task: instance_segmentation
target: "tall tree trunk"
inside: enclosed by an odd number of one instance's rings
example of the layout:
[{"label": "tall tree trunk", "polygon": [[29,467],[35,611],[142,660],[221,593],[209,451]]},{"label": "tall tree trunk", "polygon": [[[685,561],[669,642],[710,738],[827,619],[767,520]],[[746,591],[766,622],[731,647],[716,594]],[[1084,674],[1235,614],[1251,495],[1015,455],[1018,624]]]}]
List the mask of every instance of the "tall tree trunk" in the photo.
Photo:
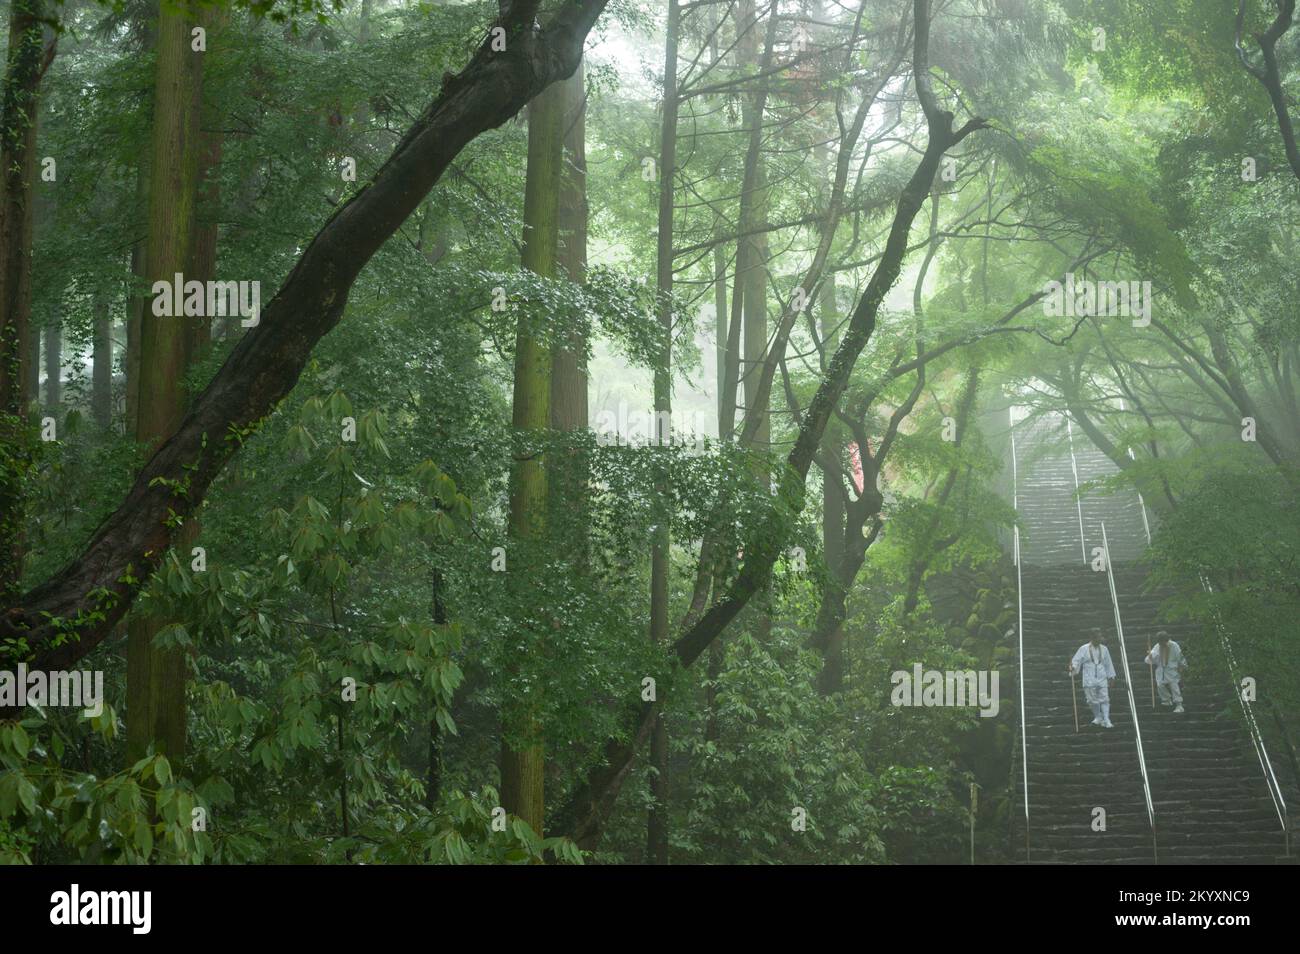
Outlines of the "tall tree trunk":
[{"label": "tall tree trunk", "polygon": [[[741,354],[742,321],[754,309],[745,302],[751,274],[755,269],[754,256],[763,243],[752,235],[745,235],[764,214],[753,211],[765,192],[762,186],[762,117],[765,111],[768,84],[764,82],[742,97],[742,128],[748,135],[743,171],[738,220],[740,224],[738,237],[733,292],[730,313],[721,400],[723,404],[720,432],[732,433],[735,427],[737,399],[744,378],[747,384],[752,368],[742,365]],[[757,28],[754,0],[742,0],[738,14],[737,58],[740,69],[759,70],[765,68],[771,59],[775,30],[775,19],[770,20],[762,61],[757,53]]]},{"label": "tall tree trunk", "polygon": [[[130,256],[130,276],[126,294],[124,323],[126,331],[126,343],[123,363],[124,377],[124,434],[134,440],[138,431],[140,374],[144,313],[149,304],[146,264],[149,223],[149,203],[151,148],[140,152],[136,159],[132,218],[133,240]],[[146,52],[155,52],[157,22],[142,15],[140,27],[143,37],[142,46]],[[143,106],[146,112],[151,110],[153,97],[151,91]]]},{"label": "tall tree trunk", "polygon": [[[655,444],[661,447],[671,441],[671,348],[674,316],[672,311],[674,195],[678,104],[676,75],[678,51],[679,8],[676,0],[669,0],[665,47],[664,90],[660,149],[656,281],[658,304],[660,359],[654,374]],[[668,739],[661,708],[656,703],[651,738],[651,804],[647,821],[647,861],[652,864],[667,864]],[[659,646],[668,643],[669,635],[670,512],[667,502],[670,488],[661,482],[657,490],[659,505],[651,552],[650,639]]]},{"label": "tall tree trunk", "polygon": [[[829,577],[834,577],[844,558],[844,531],[846,518],[844,477],[840,465],[844,447],[833,425],[828,427],[821,447],[824,463],[822,470],[822,527],[823,559]],[[833,349],[832,335],[837,316],[835,312],[835,275],[831,273],[820,298],[822,347],[828,351]],[[833,579],[828,578],[827,587],[836,585]],[[836,638],[828,633],[827,644]]]},{"label": "tall tree trunk", "polygon": [[[746,160],[753,163],[748,176],[749,202],[742,202],[739,242],[747,247],[744,272],[738,272],[738,284],[743,290],[743,354],[741,362],[746,424],[751,414],[759,415],[760,419],[748,446],[759,456],[755,476],[762,490],[770,491],[771,473],[764,459],[770,451],[770,415],[761,407],[760,374],[767,355],[768,334],[767,317],[768,243],[763,229],[766,224],[768,196],[766,169],[761,148],[768,84],[765,80],[745,97],[742,107],[742,125],[751,131],[751,148]],[[770,60],[771,32],[760,64],[758,27],[754,0],[742,0],[739,7],[739,21],[744,34],[739,46],[741,68],[757,71]],[[771,632],[770,590],[766,588],[755,605],[754,628],[756,637],[765,643]],[[768,16],[776,18],[775,3]]]},{"label": "tall tree trunk", "polygon": [[[586,187],[585,127],[586,95],[583,64],[579,63],[574,75],[558,84],[564,95],[563,142],[564,157],[559,186],[557,271],[576,283],[585,281],[587,260],[588,206]],[[554,348],[552,380],[552,425],[556,430],[569,431],[585,429],[589,425],[588,378],[585,358],[586,342],[584,334],[576,334],[568,344]]]},{"label": "tall tree trunk", "polygon": [[[738,337],[729,335],[726,245],[722,238],[722,222],[720,218],[715,223],[715,243],[713,251],[716,358],[716,405],[718,436],[721,444],[734,441],[734,388],[732,392],[730,414],[726,412],[727,396],[725,385],[729,367],[739,368],[739,355],[731,353],[732,346],[739,347]],[[696,591],[701,592],[705,609],[710,592],[715,591],[724,574],[719,569],[725,565],[721,550],[731,542],[720,537],[712,538],[707,533],[701,545],[697,574]],[[718,640],[711,648],[705,683],[705,715],[704,738],[708,741],[716,741],[718,734],[716,704],[718,679],[721,674],[724,655],[722,640]]]},{"label": "tall tree trunk", "polygon": [[[563,122],[566,98],[562,84],[555,84],[539,95],[529,107],[528,160],[524,207],[523,266],[546,279],[554,276],[557,262],[559,193],[563,158]],[[528,823],[540,835],[544,828],[544,750],[541,727],[533,710],[527,711],[510,730],[502,745],[502,796],[505,809]],[[516,435],[541,432],[549,428],[552,361],[550,349],[534,336],[526,321],[521,319],[516,340],[512,425]],[[538,541],[547,533],[547,471],[542,454],[526,454],[512,464],[509,501],[509,532],[513,540]]]},{"label": "tall tree trunk", "polygon": [[148,187],[147,157],[141,157],[137,165],[136,180],[136,207],[140,216],[140,230],[131,250],[130,261],[130,275],[125,304],[126,348],[123,364],[124,382],[125,433],[133,439],[138,431],[138,420],[141,342],[144,310],[148,307],[149,297],[145,294],[146,272]]},{"label": "tall tree trunk", "polygon": [[[557,254],[556,273],[579,285],[585,281],[587,258],[588,210],[586,187],[585,128],[586,98],[583,66],[581,62],[572,77],[558,83],[563,95],[563,158],[559,181]],[[590,558],[589,511],[590,466],[583,449],[571,445],[550,462],[548,490],[554,512],[564,512],[563,533],[553,520],[550,530],[557,552],[567,553],[577,572],[583,572]],[[575,328],[565,342],[556,343],[552,349],[551,406],[551,427],[558,433],[578,434],[589,426],[588,375],[586,363],[587,337],[585,329]]]},{"label": "tall tree trunk", "polygon": [[[220,174],[224,142],[224,137],[220,129],[220,117],[211,109],[206,116],[203,105],[203,58],[210,53],[194,54],[196,75],[191,90],[191,126],[197,142],[196,201],[189,266],[185,278],[206,282],[216,279],[220,213]],[[187,323],[186,364],[193,363],[202,357],[212,340],[213,316],[205,316],[199,320]],[[206,30],[207,47],[210,52],[227,22],[228,11],[216,8],[205,8],[199,12],[197,23]]]},{"label": "tall tree trunk", "polygon": [[[200,156],[199,115],[203,54],[191,51],[191,23],[183,12],[162,3],[158,23],[145,273],[149,286],[158,281],[174,282],[176,273],[184,273],[192,266]],[[142,757],[150,745],[178,764],[184,760],[186,739],[185,656],[179,649],[158,650],[152,643],[164,622],[155,616],[136,616],[128,624],[127,759],[131,763]],[[194,335],[183,316],[158,316],[147,306],[142,315],[136,440],[154,447],[178,429],[185,413],[181,384]],[[193,535],[187,529],[177,540],[183,548]]]},{"label": "tall tree trunk", "polygon": [[[731,307],[736,309],[734,317],[728,305],[726,244],[722,217],[717,215],[714,226],[715,242],[713,251],[716,358],[716,401],[718,437],[721,444],[733,443],[735,435],[736,393],[740,363],[740,341],[739,326],[743,299],[737,277],[737,295]],[[721,536],[712,544],[707,533],[701,547],[696,589],[707,587],[709,592],[719,592],[729,561],[724,558],[723,551],[734,544],[729,538]],[[716,741],[719,736],[717,713],[717,686],[723,667],[725,649],[720,638],[711,647],[705,682],[705,716],[704,737],[706,741]],[[723,13],[712,8],[708,14],[711,36],[709,49],[712,63],[716,65],[721,60],[717,36]],[[737,241],[735,268],[738,276],[742,269],[744,241]]]},{"label": "tall tree trunk", "polygon": [[[197,217],[189,267],[185,278],[205,282],[216,279],[218,234],[220,169],[223,142],[220,132],[208,132],[201,135],[201,153],[198,180],[200,184],[197,205]],[[202,357],[212,340],[212,316],[206,316],[187,325],[188,335],[186,343],[187,363],[191,363]]]},{"label": "tall tree trunk", "polygon": [[[430,736],[429,737],[425,804],[432,811],[436,806],[440,796],[443,771],[441,728],[435,715],[429,719]],[[431,574],[431,618],[434,626],[445,626],[449,620],[445,599],[445,579],[441,570],[435,566]]]},{"label": "tall tree trunk", "polygon": [[0,471],[0,598],[7,600],[16,596],[22,563],[22,475],[31,454],[24,419],[27,402],[36,395],[36,361],[30,329],[33,180],[35,170],[37,97],[41,78],[53,55],[55,46],[46,44],[44,26],[45,0],[11,0],[7,56],[0,107],[0,445],[10,450]]},{"label": "tall tree trunk", "polygon": [[727,282],[726,269],[726,245],[722,238],[722,222],[719,217],[715,225],[715,243],[713,251],[715,327],[716,353],[716,393],[717,415],[720,441],[728,441],[731,435],[722,433],[724,418],[723,406],[724,386],[727,370],[729,335]]},{"label": "tall tree trunk", "polygon": [[[822,561],[830,573],[839,565],[843,550],[843,531],[845,516],[843,475],[839,466],[843,448],[832,424],[827,429],[822,445]],[[834,349],[835,328],[838,323],[836,273],[830,270],[823,279],[818,301],[820,347],[818,351],[819,369],[824,374],[828,358]],[[837,164],[831,161],[830,147],[819,143],[814,150],[826,207],[830,212],[837,179]],[[837,223],[828,220],[825,228],[834,228]],[[827,137],[834,130],[827,128]]]}]

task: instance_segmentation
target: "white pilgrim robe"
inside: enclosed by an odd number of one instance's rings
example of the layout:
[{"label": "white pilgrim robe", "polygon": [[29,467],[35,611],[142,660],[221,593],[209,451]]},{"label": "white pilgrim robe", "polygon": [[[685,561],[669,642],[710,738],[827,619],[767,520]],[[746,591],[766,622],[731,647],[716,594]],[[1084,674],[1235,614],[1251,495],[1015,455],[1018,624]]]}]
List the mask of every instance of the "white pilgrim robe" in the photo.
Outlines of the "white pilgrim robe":
[{"label": "white pilgrim robe", "polygon": [[1156,643],[1148,654],[1145,661],[1155,669],[1155,682],[1162,702],[1168,705],[1181,706],[1182,700],[1180,683],[1181,673],[1186,666],[1186,660],[1179,644],[1171,639],[1168,644],[1168,659],[1164,658],[1160,644]]},{"label": "white pilgrim robe", "polygon": [[1104,644],[1094,648],[1089,641],[1080,647],[1072,659],[1070,669],[1071,673],[1081,672],[1085,698],[1093,710],[1094,716],[1093,724],[1109,726],[1109,705],[1108,680],[1115,678],[1116,672],[1108,649]]}]

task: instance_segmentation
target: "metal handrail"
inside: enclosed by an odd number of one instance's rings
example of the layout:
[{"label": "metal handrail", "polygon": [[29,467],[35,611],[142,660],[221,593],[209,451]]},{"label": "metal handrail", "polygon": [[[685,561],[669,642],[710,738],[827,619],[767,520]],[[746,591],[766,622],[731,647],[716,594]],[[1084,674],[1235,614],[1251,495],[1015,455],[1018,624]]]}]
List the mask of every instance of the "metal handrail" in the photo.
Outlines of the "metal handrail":
[{"label": "metal handrail", "polygon": [[[1023,614],[1023,593],[1020,552],[1019,528],[1017,524],[1013,528],[1013,558],[1016,569],[1018,616],[1017,634],[1018,638],[1018,671],[1021,745],[1022,749],[1022,783],[1024,806],[1025,851],[1026,862],[1030,861],[1030,838],[1027,755],[1027,731],[1024,689]],[[1018,476],[1014,430],[1015,423],[1012,419],[1010,435],[1013,472],[1013,509],[1018,513]],[[1011,408],[1008,416],[1013,416]]]},{"label": "metal handrail", "polygon": [[1070,419],[1067,414],[1066,418],[1067,428],[1067,435],[1069,442],[1073,476],[1076,491],[1075,495],[1078,518],[1082,554],[1085,565],[1089,563],[1087,552],[1083,521],[1082,517],[1080,489],[1077,464],[1072,437],[1072,427]]},{"label": "metal handrail", "polygon": [[1138,717],[1138,712],[1132,687],[1132,683],[1116,589],[1111,563],[1108,541],[1104,521],[1100,522],[1103,541],[1103,553],[1116,627],[1120,645],[1121,659],[1125,676],[1124,680],[1133,720],[1144,793],[1153,839],[1153,858],[1158,864],[1158,844],[1156,820]]},{"label": "metal handrail", "polygon": [[[1263,772],[1283,833],[1285,857],[1290,857],[1290,840],[1289,813],[1281,787],[1267,753],[1262,733],[1253,714],[1253,708],[1242,692],[1238,675],[1239,671],[1227,632],[1218,614],[1215,610],[1213,616],[1214,625],[1219,634],[1236,696],[1243,710],[1250,736]],[[1203,587],[1207,593],[1213,593],[1214,589],[1203,572],[1199,576]]]},{"label": "metal handrail", "polygon": [[1023,593],[1019,555],[1019,536],[1018,527],[1014,527],[1016,558],[1018,619],[1018,666],[1019,698],[1021,721],[1022,769],[1025,828],[1025,845],[1026,861],[1029,861],[1030,847],[1027,751],[1027,732],[1024,687],[1023,616]]}]

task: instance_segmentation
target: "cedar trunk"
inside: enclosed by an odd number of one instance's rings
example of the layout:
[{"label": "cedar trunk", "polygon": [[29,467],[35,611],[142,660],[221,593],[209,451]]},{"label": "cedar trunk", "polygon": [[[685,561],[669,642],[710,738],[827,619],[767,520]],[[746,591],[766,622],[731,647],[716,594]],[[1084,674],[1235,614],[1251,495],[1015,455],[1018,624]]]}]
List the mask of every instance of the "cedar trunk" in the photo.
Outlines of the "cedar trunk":
[{"label": "cedar trunk", "polygon": [[[540,94],[529,108],[528,168],[525,188],[523,266],[546,279],[555,276],[558,239],[558,202],[563,148],[564,88],[558,83]],[[540,835],[544,826],[544,751],[541,725],[529,710],[508,727],[502,748],[502,796],[505,809],[524,820]],[[543,432],[550,426],[551,350],[534,336],[526,320],[521,319],[516,339],[512,425],[516,435]],[[547,470],[543,454],[525,453],[512,465],[509,505],[509,533],[513,540],[536,541],[547,533]]]},{"label": "cedar trunk", "polygon": [[[175,282],[175,274],[189,271],[194,243],[200,146],[198,112],[203,54],[191,51],[191,24],[184,14],[161,4],[158,25],[145,270],[147,282]],[[138,615],[128,623],[127,759],[130,764],[144,756],[151,744],[175,763],[184,759],[186,738],[185,684],[186,662],[180,648],[158,649],[152,643],[164,624],[159,617]],[[182,381],[193,335],[190,323],[207,319],[156,315],[149,305],[142,312],[136,439],[154,447],[177,430],[184,416]],[[185,559],[195,531],[187,524],[177,538]]]}]

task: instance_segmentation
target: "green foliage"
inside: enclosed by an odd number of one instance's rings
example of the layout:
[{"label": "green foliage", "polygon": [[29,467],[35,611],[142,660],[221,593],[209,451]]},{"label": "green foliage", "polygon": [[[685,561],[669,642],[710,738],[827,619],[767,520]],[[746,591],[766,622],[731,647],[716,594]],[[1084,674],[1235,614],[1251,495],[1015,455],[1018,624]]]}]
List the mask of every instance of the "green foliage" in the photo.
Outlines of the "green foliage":
[{"label": "green foliage", "polygon": [[[1179,585],[1185,596],[1168,607],[1171,615],[1202,620],[1209,645],[1217,645],[1221,628],[1230,635],[1240,675],[1253,675],[1260,682],[1260,697],[1268,708],[1283,713],[1295,712],[1300,702],[1300,675],[1291,652],[1300,618],[1300,596],[1295,586],[1300,526],[1297,522],[1293,489],[1278,482],[1274,473],[1257,463],[1218,460],[1202,470],[1181,495],[1181,507],[1162,524],[1152,555],[1155,578],[1162,583]],[[1205,662],[1220,667],[1225,683],[1232,677],[1223,661],[1210,656]],[[1207,593],[1199,586],[1202,577],[1214,588]]]},{"label": "green foliage", "polygon": [[[133,605],[187,661],[188,757],[125,759],[125,646],[110,637],[80,663],[107,676],[102,714],[30,709],[0,719],[0,861],[18,863],[582,863],[557,821],[612,739],[626,740],[647,676],[656,679],[669,739],[667,823],[672,860],[712,863],[928,863],[964,860],[969,783],[983,786],[980,831],[1005,821],[1012,701],[1002,699],[1002,718],[890,704],[891,674],[924,667],[1005,669],[1013,627],[1007,403],[1054,421],[1066,403],[1121,470],[1091,490],[1143,494],[1154,519],[1153,576],[1178,594],[1165,607],[1231,633],[1243,669],[1265,674],[1276,726],[1294,727],[1300,681],[1294,667],[1298,328],[1296,192],[1267,102],[1232,50],[1234,5],[1202,0],[1017,0],[989,5],[960,1],[937,10],[931,36],[932,77],[943,107],[993,122],[953,151],[908,239],[909,254],[836,405],[806,481],[784,466],[867,282],[926,137],[904,48],[894,51],[897,4],[867,3],[860,21],[827,7],[814,39],[830,51],[764,74],[736,53],[734,14],[696,4],[683,19],[671,298],[656,289],[663,79],[630,64],[662,62],[659,8],[614,3],[589,44],[586,71],[587,260],[581,282],[520,269],[527,122],[506,121],[470,143],[348,290],[345,313],[279,406],[252,426],[208,436],[240,447],[187,526],[207,563],[180,546],[167,553]],[[0,479],[18,502],[0,529],[24,542],[21,591],[55,576],[122,502],[148,452],[125,433],[125,316],[144,289],[129,256],[143,234],[154,61],[138,4],[63,5],[59,52],[43,81],[39,155],[58,156],[59,178],[34,184],[33,333],[57,328],[63,347],[61,404],[1,420]],[[494,4],[237,0],[204,55],[204,130],[223,136],[214,186],[220,276],[260,281],[267,302],[322,223],[361,189],[500,13]],[[737,245],[752,241],[764,257],[768,338],[808,273],[839,155],[850,158],[842,216],[810,308],[798,314],[772,385],[770,446],[749,448],[717,434],[718,355],[735,302]],[[577,353],[589,374],[589,429],[515,431],[511,424],[513,350],[518,335]],[[668,525],[668,630],[727,595],[749,561],[774,557],[775,572],[695,665],[683,671],[670,644],[650,643],[650,551]],[[1093,277],[1153,281],[1158,326],[1119,321],[1046,322],[1033,295],[1072,267]],[[836,575],[826,535],[844,501],[875,508],[852,533],[877,531],[845,598],[843,691],[823,694],[819,635]],[[502,813],[501,745],[540,744],[546,755],[547,832]],[[595,861],[641,862],[655,768],[637,760]],[[545,535],[521,541],[508,531],[510,473],[521,459],[541,459],[548,485]],[[764,83],[760,233],[739,234],[752,94]],[[116,335],[110,427],[93,423],[88,353],[106,306]],[[224,362],[242,360],[241,328],[217,323],[212,344],[188,368],[185,393],[199,393]],[[656,372],[670,371],[675,431],[664,447],[642,421]],[[852,152],[835,141],[877,81],[883,89]],[[886,449],[878,487],[857,489],[852,462]],[[980,384],[958,445],[946,431],[970,379]],[[794,23],[781,8],[774,57],[791,55]],[[1287,90],[1294,86],[1296,28],[1279,48]],[[118,596],[98,589],[80,614],[101,620]],[[59,439],[39,443],[31,426],[48,412]],[[22,638],[0,647],[0,660],[29,655]],[[1247,404],[1263,438],[1240,438]],[[1248,28],[1262,24],[1270,5],[1250,2]],[[194,488],[174,475],[161,483],[182,499]]]},{"label": "green foliage", "polygon": [[199,863],[214,859],[214,841],[205,831],[196,828],[195,815],[209,810],[209,801],[187,781],[175,778],[166,757],[151,754],[125,770],[104,776],[65,767],[79,751],[84,756],[88,744],[110,742],[120,733],[120,722],[111,705],[93,719],[52,718],[47,712],[31,705],[25,718],[0,724],[0,864],[58,863]]}]

